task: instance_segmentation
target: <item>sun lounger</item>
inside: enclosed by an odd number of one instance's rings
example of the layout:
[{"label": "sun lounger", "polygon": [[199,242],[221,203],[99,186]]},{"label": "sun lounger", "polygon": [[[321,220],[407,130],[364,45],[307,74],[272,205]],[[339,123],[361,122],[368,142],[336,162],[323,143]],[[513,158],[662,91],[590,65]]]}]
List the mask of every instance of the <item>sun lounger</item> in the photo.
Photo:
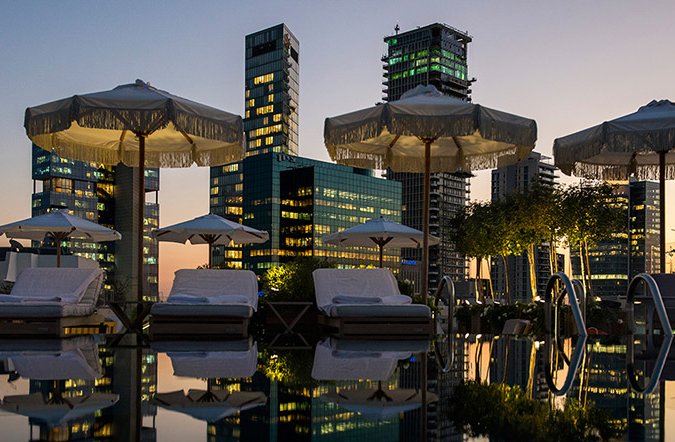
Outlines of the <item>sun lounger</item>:
[{"label": "sun lounger", "polygon": [[187,335],[222,336],[246,336],[249,320],[257,309],[258,301],[258,289],[257,278],[253,272],[244,270],[183,269],[176,272],[172,289],[166,302],[155,304],[151,310],[150,336],[170,336],[183,337]]},{"label": "sun lounger", "polygon": [[104,322],[102,317],[95,314],[96,306],[103,282],[103,273],[102,269],[82,268],[28,268],[21,272],[9,295],[0,295],[0,335],[11,336],[41,335],[64,336],[85,333],[98,333]]},{"label": "sun lounger", "polygon": [[394,339],[409,337],[428,338],[433,332],[433,322],[429,306],[412,303],[411,298],[400,294],[396,280],[389,269],[377,269],[317,269],[313,273],[317,304],[318,309],[324,314],[318,317],[321,324],[337,330],[338,336],[375,336]]}]

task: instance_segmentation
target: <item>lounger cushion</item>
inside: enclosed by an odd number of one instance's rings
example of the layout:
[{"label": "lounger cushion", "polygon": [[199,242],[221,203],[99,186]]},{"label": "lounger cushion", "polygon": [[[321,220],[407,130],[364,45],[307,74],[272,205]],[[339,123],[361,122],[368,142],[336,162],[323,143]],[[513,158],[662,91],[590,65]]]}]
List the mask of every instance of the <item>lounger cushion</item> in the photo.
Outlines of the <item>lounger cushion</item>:
[{"label": "lounger cushion", "polygon": [[[86,294],[90,294],[88,289],[93,282],[101,283],[96,280],[101,278],[103,270],[96,268],[26,268],[19,276],[11,291],[10,296],[18,298],[29,298],[36,301],[42,298],[47,300],[59,297],[64,299],[63,303],[83,301]],[[95,303],[95,298],[92,302],[89,298],[88,303]],[[95,290],[96,298],[98,297],[98,290]]]},{"label": "lounger cushion", "polygon": [[318,308],[328,314],[333,306],[333,299],[338,296],[352,296],[377,298],[394,295],[401,295],[396,280],[391,272],[383,267],[376,269],[318,269],[313,272],[313,277]]},{"label": "lounger cushion", "polygon": [[253,314],[253,308],[247,304],[186,304],[182,303],[178,304],[167,303],[157,303],[152,306],[151,313],[153,316],[174,317],[222,317],[245,318],[250,318]]},{"label": "lounger cushion", "polygon": [[396,305],[388,304],[376,304],[372,305],[354,304],[350,305],[344,304],[340,304],[331,306],[328,312],[329,316],[336,317],[369,317],[373,318],[378,317],[410,317],[431,318],[431,312],[429,307],[421,304]]},{"label": "lounger cushion", "polygon": [[28,303],[19,303],[15,304],[5,303],[0,304],[0,318],[49,318],[72,317],[87,316],[93,314],[95,310],[95,306],[91,304],[62,304],[53,302],[48,304]]},{"label": "lounger cushion", "polygon": [[[244,296],[253,310],[257,310],[258,300],[258,284],[256,275],[252,271],[246,270],[189,269],[181,269],[176,272],[172,288],[167,302],[171,302],[172,296],[179,295],[183,298],[187,296],[194,296],[199,298],[218,297],[220,302],[226,303],[222,299],[229,295],[236,296],[236,303],[241,303]],[[214,302],[208,304],[218,304]]]}]

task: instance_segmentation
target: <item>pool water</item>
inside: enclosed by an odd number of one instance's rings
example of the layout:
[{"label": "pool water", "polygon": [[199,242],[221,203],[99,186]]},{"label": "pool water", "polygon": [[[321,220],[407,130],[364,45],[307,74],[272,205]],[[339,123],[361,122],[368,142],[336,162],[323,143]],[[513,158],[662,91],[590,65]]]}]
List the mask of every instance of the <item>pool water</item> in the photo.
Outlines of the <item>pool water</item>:
[{"label": "pool water", "polygon": [[[602,411],[597,415],[619,430],[624,440],[675,440],[673,413],[675,365],[670,358],[670,340],[655,336],[569,338],[552,341],[506,336],[452,335],[429,341],[388,341],[348,340],[322,336],[268,336],[261,332],[246,339],[226,341],[175,341],[134,343],[132,338],[114,342],[112,336],[80,336],[68,339],[0,341],[0,441],[54,440],[175,441],[407,441],[516,440],[522,436],[513,425],[543,420],[547,412],[562,413],[572,402],[582,409]],[[521,398],[528,406],[512,413],[498,408],[506,405],[493,400],[496,391]],[[457,403],[459,385],[495,385],[496,390],[462,393],[463,403]],[[516,423],[500,427],[493,422],[498,414],[514,417]],[[548,437],[528,423],[528,438]],[[510,385],[513,389],[499,390],[499,385]]]}]

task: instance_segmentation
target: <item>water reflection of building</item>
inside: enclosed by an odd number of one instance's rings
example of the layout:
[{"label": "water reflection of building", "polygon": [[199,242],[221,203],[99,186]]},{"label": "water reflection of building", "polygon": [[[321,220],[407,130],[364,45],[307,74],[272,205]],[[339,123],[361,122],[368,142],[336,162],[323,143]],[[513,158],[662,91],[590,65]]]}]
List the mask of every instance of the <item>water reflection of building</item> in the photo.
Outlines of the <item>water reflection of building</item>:
[{"label": "water reflection of building", "polygon": [[[626,345],[617,343],[603,343],[597,341],[587,345],[586,364],[576,382],[570,394],[582,403],[593,403],[597,407],[608,412],[615,421],[628,427],[628,440],[635,441],[642,441],[661,440],[662,430],[662,420],[664,409],[662,399],[662,392],[658,389],[648,396],[629,389],[626,373]],[[639,383],[644,383],[645,375],[651,372],[650,364],[654,360],[636,358],[635,371],[640,379]],[[637,348],[635,352],[640,353],[643,349]]]},{"label": "water reflection of building", "polygon": [[[626,294],[629,280],[640,272],[658,273],[660,264],[659,221],[659,211],[660,205],[658,183],[647,181],[633,181],[614,186],[614,195],[612,203],[625,213],[625,223],[619,231],[615,232],[610,240],[602,241],[589,250],[590,272],[594,293],[602,297],[613,298]],[[574,278],[581,279],[581,267],[578,250],[571,249],[572,271]]]},{"label": "water reflection of building", "polygon": [[[213,379],[208,381],[211,388],[233,391],[259,391],[267,394],[268,400],[267,405],[240,412],[238,415],[228,417],[216,423],[208,424],[207,433],[209,442],[249,441],[253,442],[302,441],[324,441],[328,442],[349,441],[390,442],[398,439],[400,425],[398,419],[391,419],[379,421],[367,419],[354,412],[343,409],[332,403],[321,399],[320,396],[337,390],[350,389],[377,388],[377,382],[355,381],[321,382],[306,380],[312,385],[295,385],[269,379],[258,370],[253,377],[239,380]],[[399,382],[393,381],[386,385],[387,388],[396,388]]]}]

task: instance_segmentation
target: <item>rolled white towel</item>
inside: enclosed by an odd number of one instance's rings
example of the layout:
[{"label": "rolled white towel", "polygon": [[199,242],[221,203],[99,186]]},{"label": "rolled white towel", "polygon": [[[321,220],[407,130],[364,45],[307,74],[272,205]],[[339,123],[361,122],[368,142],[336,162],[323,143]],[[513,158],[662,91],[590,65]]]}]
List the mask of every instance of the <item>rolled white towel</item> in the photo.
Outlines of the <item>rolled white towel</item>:
[{"label": "rolled white towel", "polygon": [[408,296],[404,295],[389,295],[391,296],[387,296],[381,297],[382,303],[387,304],[400,305],[404,305],[411,304],[412,302],[412,298]]},{"label": "rolled white towel", "polygon": [[380,297],[359,296],[345,295],[339,295],[332,298],[332,303],[335,304],[378,304],[382,303],[382,298]]}]

